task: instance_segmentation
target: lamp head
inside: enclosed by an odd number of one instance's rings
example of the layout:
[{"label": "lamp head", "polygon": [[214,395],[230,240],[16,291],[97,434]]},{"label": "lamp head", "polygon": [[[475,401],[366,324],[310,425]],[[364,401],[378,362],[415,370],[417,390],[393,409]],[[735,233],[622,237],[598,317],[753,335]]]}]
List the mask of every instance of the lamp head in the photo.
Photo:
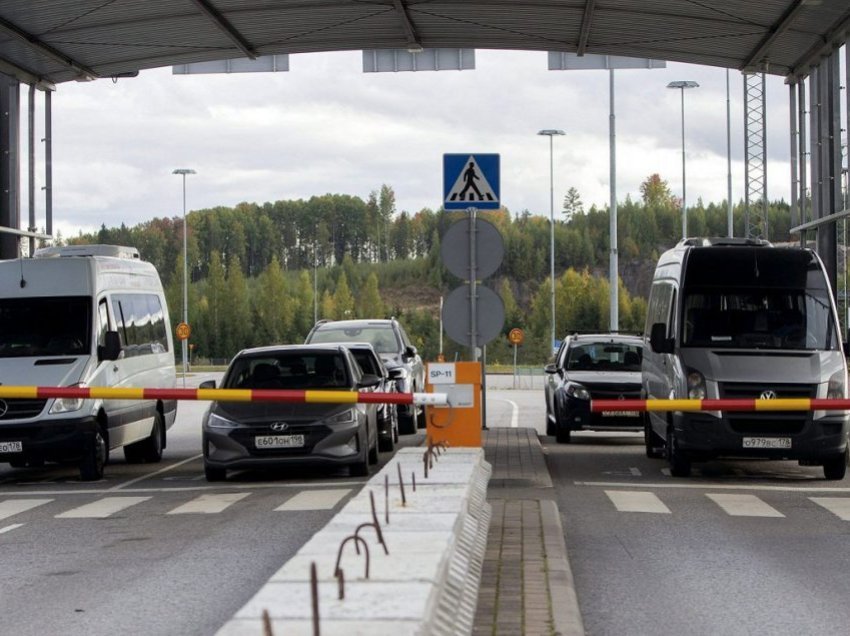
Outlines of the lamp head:
[{"label": "lamp head", "polygon": [[536,134],[540,135],[551,136],[549,137],[556,136],[564,135],[566,134],[563,130],[555,129],[543,129]]},{"label": "lamp head", "polygon": [[695,81],[673,81],[667,84],[667,88],[677,89],[681,89],[696,88],[700,85]]},{"label": "lamp head", "polygon": [[196,171],[192,169],[188,169],[185,168],[181,169],[177,169],[173,170],[172,174],[188,175],[189,174],[196,174]]}]

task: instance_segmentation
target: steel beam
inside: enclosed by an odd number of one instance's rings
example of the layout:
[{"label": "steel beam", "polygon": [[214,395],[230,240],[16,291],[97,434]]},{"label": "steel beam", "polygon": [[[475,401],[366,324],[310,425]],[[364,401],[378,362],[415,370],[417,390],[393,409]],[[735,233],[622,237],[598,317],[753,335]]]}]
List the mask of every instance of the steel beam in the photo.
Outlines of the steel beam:
[{"label": "steel beam", "polygon": [[577,48],[577,53],[580,57],[585,54],[591,28],[594,10],[595,8],[595,0],[586,0],[584,12],[580,29],[580,33]]},{"label": "steel beam", "polygon": [[244,37],[208,0],[192,0],[202,13],[215,23],[218,28],[235,44],[238,49],[251,59],[255,59],[258,55],[256,51]]},{"label": "steel beam", "polygon": [[100,76],[94,70],[68,56],[61,51],[43,41],[34,35],[20,28],[7,20],[0,18],[0,31],[4,32],[16,38],[32,49],[36,52],[78,73],[81,79],[94,79]]},{"label": "steel beam", "polygon": [[[20,84],[16,78],[0,74],[0,227],[20,230],[20,199],[19,186],[20,180],[19,147],[20,114],[19,109]],[[14,259],[20,255],[19,237],[4,232],[0,236],[0,259]]]},{"label": "steel beam", "polygon": [[402,28],[404,32],[407,44],[406,45],[409,52],[419,52],[423,49],[418,36],[408,13],[407,8],[402,0],[393,0],[393,4],[401,22]]}]

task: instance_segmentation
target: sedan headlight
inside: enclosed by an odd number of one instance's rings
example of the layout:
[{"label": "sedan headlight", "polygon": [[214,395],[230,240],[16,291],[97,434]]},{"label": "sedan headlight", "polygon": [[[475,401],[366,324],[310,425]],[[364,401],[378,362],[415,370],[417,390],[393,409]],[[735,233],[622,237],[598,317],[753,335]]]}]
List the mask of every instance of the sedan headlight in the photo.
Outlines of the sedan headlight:
[{"label": "sedan headlight", "polygon": [[687,379],[688,399],[699,399],[701,400],[706,398],[706,385],[704,376],[701,372],[694,370],[690,370],[687,375]]},{"label": "sedan headlight", "polygon": [[238,423],[210,412],[206,422],[207,426],[213,428],[230,429],[238,427]]},{"label": "sedan headlight", "polygon": [[583,400],[590,400],[590,395],[586,388],[581,385],[577,384],[569,384],[566,388],[566,392],[568,396],[578,399]]},{"label": "sedan headlight", "polygon": [[343,424],[355,422],[357,419],[357,408],[349,408],[342,412],[325,420],[326,423],[331,424]]},{"label": "sedan headlight", "polygon": [[845,396],[845,374],[843,370],[837,372],[831,376],[828,386],[827,399],[843,399]]}]

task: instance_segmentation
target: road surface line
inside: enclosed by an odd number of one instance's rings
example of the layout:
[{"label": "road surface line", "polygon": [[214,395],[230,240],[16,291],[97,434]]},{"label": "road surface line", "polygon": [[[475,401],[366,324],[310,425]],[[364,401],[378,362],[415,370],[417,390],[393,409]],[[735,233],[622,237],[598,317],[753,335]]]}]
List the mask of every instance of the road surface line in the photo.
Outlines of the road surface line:
[{"label": "road surface line", "polygon": [[625,512],[633,512],[663,514],[670,514],[671,512],[663,502],[653,493],[644,491],[612,491],[606,490],[605,493],[612,502],[618,511]]},{"label": "road surface line", "polygon": [[809,497],[810,500],[834,514],[842,520],[846,521],[850,521],[850,498],[828,497],[829,498],[813,497]]},{"label": "road surface line", "polygon": [[729,516],[744,517],[762,517],[785,518],[783,514],[756,496],[744,494],[717,494],[707,493],[706,496],[713,501],[725,511]]},{"label": "road surface line", "polygon": [[7,518],[53,501],[53,499],[13,499],[0,502],[0,520]]},{"label": "road surface line", "polygon": [[0,529],[0,534],[3,534],[14,530],[19,528],[23,526],[25,524],[14,524],[1,528]]},{"label": "road surface line", "polygon": [[144,480],[152,478],[160,474],[167,472],[184,464],[194,461],[203,457],[203,454],[199,454],[166,467],[152,473],[147,474],[107,489],[107,492],[114,492],[123,489],[128,486]]},{"label": "road surface line", "polygon": [[57,518],[106,518],[125,509],[151,499],[151,497],[105,497],[102,499],[70,510],[54,516]]},{"label": "road surface line", "polygon": [[334,508],[337,503],[349,493],[352,489],[329,489],[325,490],[303,491],[298,493],[281,505],[274,509],[277,511],[295,511],[328,510]]},{"label": "road surface line", "polygon": [[167,514],[212,514],[219,513],[240,500],[248,496],[251,493],[228,493],[224,494],[210,494],[202,495],[168,512]]},{"label": "road surface line", "polygon": [[637,484],[633,482],[603,482],[573,481],[574,486],[613,488],[632,488],[636,487],[658,489],[691,489],[714,490],[741,490],[783,492],[822,493],[850,494],[850,488],[820,487],[802,487],[768,486],[706,483],[702,484],[676,483],[643,483]]}]

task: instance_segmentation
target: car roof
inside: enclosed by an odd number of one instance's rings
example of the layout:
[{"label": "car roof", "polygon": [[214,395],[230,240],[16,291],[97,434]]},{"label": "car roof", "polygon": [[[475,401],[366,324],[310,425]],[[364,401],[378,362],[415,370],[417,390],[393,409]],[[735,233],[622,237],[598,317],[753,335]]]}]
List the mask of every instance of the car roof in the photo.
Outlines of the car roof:
[{"label": "car roof", "polygon": [[567,337],[573,342],[623,342],[633,344],[643,344],[643,340],[640,336],[629,334],[607,333],[596,333],[594,334],[572,334]]},{"label": "car roof", "polygon": [[272,354],[290,352],[343,352],[346,348],[343,344],[333,343],[320,343],[318,344],[303,344],[281,345],[274,345],[250,348],[241,350],[235,357]]},{"label": "car roof", "polygon": [[313,328],[321,328],[329,325],[347,327],[361,326],[360,327],[372,325],[377,326],[382,326],[391,325],[397,322],[395,319],[354,319],[350,320],[330,320],[320,321],[315,324]]}]

